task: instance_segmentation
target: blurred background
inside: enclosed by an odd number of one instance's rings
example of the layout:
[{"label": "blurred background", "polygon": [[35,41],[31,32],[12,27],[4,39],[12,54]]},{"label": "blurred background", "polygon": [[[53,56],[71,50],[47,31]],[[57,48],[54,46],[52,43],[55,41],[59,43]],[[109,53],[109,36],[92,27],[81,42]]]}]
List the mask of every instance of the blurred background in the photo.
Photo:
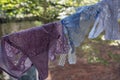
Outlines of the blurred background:
[{"label": "blurred background", "polygon": [[[57,61],[53,62],[49,65],[49,76],[47,80],[120,80],[119,76],[120,74],[120,64],[119,66],[120,58],[120,41],[114,41],[104,40],[103,35],[102,35],[95,39],[93,39],[91,40],[86,38],[85,40],[80,47],[77,48],[77,64],[73,65],[66,64],[64,67],[57,66]],[[82,6],[94,4],[98,2],[100,0],[0,0],[0,37],[7,34],[19,31],[25,29],[37,26],[39,26],[46,23],[56,21],[62,19],[67,16],[73,13],[74,13],[76,8]],[[8,75],[2,71],[0,71],[0,80],[16,80]],[[32,78],[28,78],[25,76],[19,80],[37,80],[35,77],[34,73]],[[27,72],[29,73],[33,73],[32,70],[31,72]],[[27,74],[28,73],[24,74],[27,75]]]}]

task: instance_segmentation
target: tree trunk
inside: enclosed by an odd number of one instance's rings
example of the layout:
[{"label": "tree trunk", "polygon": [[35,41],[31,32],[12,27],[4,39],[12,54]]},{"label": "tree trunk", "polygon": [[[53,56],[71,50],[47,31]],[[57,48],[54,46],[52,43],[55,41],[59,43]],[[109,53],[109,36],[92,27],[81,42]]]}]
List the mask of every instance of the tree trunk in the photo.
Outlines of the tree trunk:
[{"label": "tree trunk", "polygon": [[[0,39],[2,36],[2,27],[0,23]],[[0,75],[4,74],[3,73],[0,69]]]},{"label": "tree trunk", "polygon": [[0,23],[0,38],[2,35],[2,27]]}]

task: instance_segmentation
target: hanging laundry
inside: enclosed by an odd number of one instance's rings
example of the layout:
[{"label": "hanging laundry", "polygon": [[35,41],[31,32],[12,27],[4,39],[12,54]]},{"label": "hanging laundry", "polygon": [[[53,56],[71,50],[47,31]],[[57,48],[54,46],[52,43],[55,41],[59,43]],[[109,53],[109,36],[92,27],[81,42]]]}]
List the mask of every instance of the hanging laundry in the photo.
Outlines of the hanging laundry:
[{"label": "hanging laundry", "polygon": [[64,66],[66,61],[67,54],[61,54],[59,59],[58,64],[60,66]]},{"label": "hanging laundry", "polygon": [[[84,40],[90,29],[92,25],[96,19],[98,15],[99,14],[101,9],[98,5],[99,4],[95,4],[95,5],[86,6],[80,7],[76,9],[76,13],[73,14],[61,20],[61,22],[63,26],[65,29],[64,28],[64,33],[65,33],[69,41],[68,42],[68,43],[70,46],[72,50],[71,51],[70,53],[69,51],[68,58],[68,62],[71,64],[71,63],[75,64],[76,62],[75,58],[76,59],[75,47],[79,47],[80,45]],[[63,59],[64,58],[66,58],[65,55],[61,55],[60,58],[59,64],[57,64],[62,66],[66,63],[65,62],[64,60],[67,60],[67,59]],[[74,54],[73,55],[73,56],[70,55]],[[73,59],[73,63],[72,61]]]},{"label": "hanging laundry", "polygon": [[72,44],[72,42],[74,46],[77,47],[79,46],[81,41],[84,41],[82,40],[84,35],[87,31],[86,29],[88,29],[95,20],[97,17],[100,11],[100,9],[98,5],[90,5],[92,6],[87,6],[81,7],[77,9],[76,13],[73,14],[61,20],[62,23],[66,31],[64,31],[68,33],[66,33],[68,36],[71,43],[72,41],[71,46]]},{"label": "hanging laundry", "polygon": [[101,34],[99,33],[103,33],[101,32],[105,31],[105,39],[108,40],[119,40],[120,38],[120,26],[118,22],[119,22],[118,19],[119,19],[120,11],[120,0],[103,0],[99,3],[99,7],[100,5],[102,9],[96,21],[95,22],[95,23],[89,35],[89,38],[95,38]]},{"label": "hanging laundry", "polygon": [[7,35],[2,37],[1,40],[1,47],[2,51],[0,53],[0,68],[12,76],[16,78],[18,78],[22,76],[24,72],[26,72],[32,65],[33,64],[37,69],[39,74],[39,78],[40,80],[44,80],[48,75],[48,57],[53,60],[54,59],[56,54],[67,53],[68,53],[69,48],[68,45],[67,40],[63,33],[63,28],[60,22],[52,22],[54,23],[49,23],[44,25],[40,27],[36,27],[25,30],[18,32]]}]

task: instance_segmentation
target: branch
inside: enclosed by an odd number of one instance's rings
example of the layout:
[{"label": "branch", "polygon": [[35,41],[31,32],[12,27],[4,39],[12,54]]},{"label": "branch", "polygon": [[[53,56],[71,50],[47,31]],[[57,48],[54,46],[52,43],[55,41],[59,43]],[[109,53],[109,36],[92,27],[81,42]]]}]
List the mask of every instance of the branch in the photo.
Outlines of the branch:
[{"label": "branch", "polygon": [[73,7],[75,6],[70,6],[62,4],[56,3],[54,3],[50,1],[49,2],[52,6],[56,6],[59,5],[65,7],[66,8]]},{"label": "branch", "polygon": [[15,17],[10,19],[8,18],[0,18],[0,22],[1,24],[11,22],[17,22],[30,21],[37,21],[35,20],[40,21],[44,23],[46,23],[48,21],[50,21],[46,19],[46,18],[38,16],[32,16],[30,17],[19,18],[15,18]]}]

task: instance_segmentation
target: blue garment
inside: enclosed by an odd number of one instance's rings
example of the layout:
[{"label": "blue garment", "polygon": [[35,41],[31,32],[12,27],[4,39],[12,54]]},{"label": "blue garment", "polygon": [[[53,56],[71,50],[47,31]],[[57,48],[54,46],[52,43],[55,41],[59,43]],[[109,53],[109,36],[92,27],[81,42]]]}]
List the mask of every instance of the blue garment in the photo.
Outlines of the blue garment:
[{"label": "blue garment", "polygon": [[76,13],[73,14],[61,20],[61,22],[63,25],[65,29],[64,30],[66,31],[64,31],[68,37],[69,39],[69,43],[73,49],[72,52],[73,54],[74,52],[75,47],[81,46],[80,45],[82,41],[83,43],[83,41],[85,37],[89,31],[90,27],[96,19],[96,18],[98,15],[100,11],[99,5],[98,7],[96,3],[95,5],[88,6],[84,6],[77,9],[76,8]]},{"label": "blue garment", "polygon": [[99,33],[103,33],[101,32],[105,31],[105,39],[108,40],[120,40],[120,26],[118,22],[118,20],[120,17],[120,0],[103,0],[98,4],[100,5],[102,9],[100,13],[100,14],[95,22],[95,23],[89,35],[89,38],[95,38],[101,34]]},{"label": "blue garment", "polygon": [[[72,52],[74,51],[74,48],[75,46],[78,46],[79,40],[77,38],[80,31],[80,13],[75,13],[75,14],[73,14],[63,19],[63,20],[61,20],[61,22],[63,26],[65,31],[65,33],[66,34],[69,40],[69,42],[68,43],[71,45],[71,47],[72,47],[73,51]],[[73,37],[75,37],[73,38]],[[74,39],[75,38],[75,39]]]}]

